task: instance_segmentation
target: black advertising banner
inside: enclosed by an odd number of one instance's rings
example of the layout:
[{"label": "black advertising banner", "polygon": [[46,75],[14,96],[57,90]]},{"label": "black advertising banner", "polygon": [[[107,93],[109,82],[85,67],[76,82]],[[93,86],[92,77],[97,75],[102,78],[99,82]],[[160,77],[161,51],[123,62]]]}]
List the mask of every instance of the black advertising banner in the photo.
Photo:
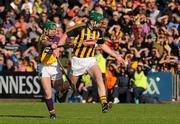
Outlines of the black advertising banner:
[{"label": "black advertising banner", "polygon": [[38,76],[36,72],[29,73],[25,72],[20,72],[14,73],[14,72],[12,73],[0,73],[0,98],[42,98],[42,87]]}]

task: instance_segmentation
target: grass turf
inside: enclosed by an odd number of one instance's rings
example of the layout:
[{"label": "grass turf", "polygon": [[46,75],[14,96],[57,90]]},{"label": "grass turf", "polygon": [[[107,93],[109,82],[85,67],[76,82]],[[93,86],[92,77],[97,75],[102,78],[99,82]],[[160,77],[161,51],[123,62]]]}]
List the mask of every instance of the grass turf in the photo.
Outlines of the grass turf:
[{"label": "grass turf", "polygon": [[62,103],[64,104],[56,103],[55,106],[57,114],[57,119],[55,120],[50,120],[48,114],[45,104],[41,102],[16,102],[10,101],[6,102],[2,101],[0,103],[0,124],[171,124],[180,124],[180,104],[142,104],[138,105],[130,104],[123,104],[113,105],[113,108],[107,113],[101,113],[101,111],[100,104],[88,104],[68,103]]}]

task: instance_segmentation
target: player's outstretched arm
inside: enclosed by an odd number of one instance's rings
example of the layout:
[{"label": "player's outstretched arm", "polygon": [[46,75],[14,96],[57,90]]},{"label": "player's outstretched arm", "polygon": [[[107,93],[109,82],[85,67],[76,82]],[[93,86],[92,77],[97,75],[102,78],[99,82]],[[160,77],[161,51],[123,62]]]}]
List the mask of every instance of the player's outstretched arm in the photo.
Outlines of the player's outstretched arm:
[{"label": "player's outstretched arm", "polygon": [[102,50],[110,55],[116,59],[117,59],[117,61],[123,64],[125,64],[125,60],[122,58],[120,54],[118,54],[113,50],[109,48],[109,46],[104,43],[105,44],[100,45],[100,46]]}]

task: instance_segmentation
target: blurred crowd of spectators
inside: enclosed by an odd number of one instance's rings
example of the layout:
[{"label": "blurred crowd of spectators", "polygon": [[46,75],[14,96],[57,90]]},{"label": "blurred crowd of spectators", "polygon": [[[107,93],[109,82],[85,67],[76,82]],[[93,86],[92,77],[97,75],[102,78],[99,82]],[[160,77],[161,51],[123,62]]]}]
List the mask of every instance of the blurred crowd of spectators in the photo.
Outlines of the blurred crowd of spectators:
[{"label": "blurred crowd of spectators", "polygon": [[[180,35],[179,37],[180,29],[180,0],[1,0],[0,3],[0,72],[31,72],[36,71],[37,66],[36,57],[39,55],[37,51],[36,46],[39,37],[42,33],[42,26],[45,21],[49,19],[55,22],[57,26],[57,34],[60,38],[66,30],[68,28],[77,24],[88,22],[88,16],[91,11],[96,11],[105,15],[100,29],[103,33],[106,43],[113,49],[120,53],[129,65],[125,69],[136,69],[139,61],[153,72],[159,71],[177,73],[180,71]],[[107,61],[107,66],[114,64],[118,72],[120,72],[124,65],[117,65],[113,58],[106,56]],[[71,49],[69,46],[64,54],[65,57],[69,56]],[[110,60],[111,64],[108,64]]]},{"label": "blurred crowd of spectators", "polygon": [[180,42],[179,32],[180,26],[180,2],[177,0],[50,0],[1,0],[0,5],[0,72],[5,71],[34,71],[37,66],[35,59],[38,55],[35,45],[36,45],[38,39],[42,32],[42,26],[45,21],[49,19],[55,22],[57,26],[57,34],[60,38],[66,29],[77,24],[87,22],[89,13],[94,10],[104,14],[104,19],[102,23],[101,29],[108,45],[113,49],[122,54],[123,57],[127,62],[132,64],[137,61],[140,61],[147,65],[155,71],[176,72],[179,70]]}]

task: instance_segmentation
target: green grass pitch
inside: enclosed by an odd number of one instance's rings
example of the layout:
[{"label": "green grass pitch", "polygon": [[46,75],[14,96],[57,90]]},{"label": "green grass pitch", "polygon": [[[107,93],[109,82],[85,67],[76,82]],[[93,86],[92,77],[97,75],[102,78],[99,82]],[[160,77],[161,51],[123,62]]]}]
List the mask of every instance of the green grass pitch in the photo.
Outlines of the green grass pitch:
[{"label": "green grass pitch", "polygon": [[15,101],[11,100],[13,101],[1,101],[0,104],[0,124],[180,124],[180,104],[141,104],[137,105],[133,104],[119,104],[113,105],[113,108],[107,113],[101,113],[101,111],[100,104],[91,104],[69,103],[56,103],[55,106],[57,114],[57,119],[55,120],[50,120],[48,114],[45,104],[42,102],[19,102]]}]

